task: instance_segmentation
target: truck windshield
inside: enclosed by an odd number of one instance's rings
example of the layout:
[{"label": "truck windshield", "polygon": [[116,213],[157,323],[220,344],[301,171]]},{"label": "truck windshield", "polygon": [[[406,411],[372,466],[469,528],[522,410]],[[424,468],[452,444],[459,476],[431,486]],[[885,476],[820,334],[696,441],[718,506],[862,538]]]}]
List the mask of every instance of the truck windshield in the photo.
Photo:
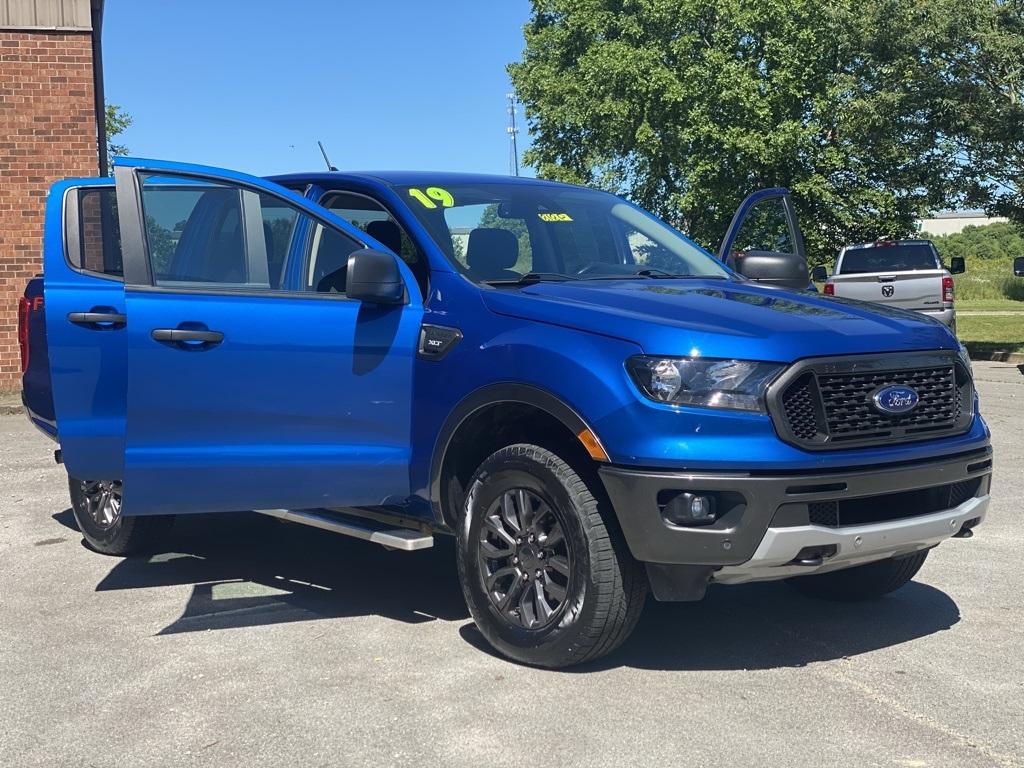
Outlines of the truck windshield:
[{"label": "truck windshield", "polygon": [[927,243],[884,245],[848,249],[843,256],[837,274],[853,274],[925,270],[933,270],[939,267],[938,261],[931,245]]},{"label": "truck windshield", "polygon": [[595,279],[633,276],[730,278],[730,273],[705,250],[641,209],[611,194],[580,188],[518,183],[486,183],[424,187],[400,187],[396,189],[458,271],[477,283],[513,283],[525,278],[536,280]]}]

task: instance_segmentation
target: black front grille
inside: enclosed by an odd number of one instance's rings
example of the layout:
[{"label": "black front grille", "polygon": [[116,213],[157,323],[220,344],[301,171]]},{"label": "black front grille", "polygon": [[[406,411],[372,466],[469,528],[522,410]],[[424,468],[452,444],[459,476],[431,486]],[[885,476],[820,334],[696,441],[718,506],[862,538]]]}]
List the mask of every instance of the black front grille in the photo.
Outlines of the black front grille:
[{"label": "black front grille", "polygon": [[929,488],[859,498],[807,503],[809,524],[834,527],[862,525],[895,520],[942,511],[956,507],[978,494],[983,478],[977,477],[962,481]]},{"label": "black front grille", "polygon": [[[965,430],[970,426],[972,389],[969,373],[949,353],[910,353],[901,357],[851,358],[799,363],[781,379],[769,403],[780,437],[796,444],[813,448],[837,448],[921,439]],[[875,407],[873,395],[882,388],[894,385],[906,386],[915,390],[919,398],[917,405],[905,414],[886,414]]]},{"label": "black front grille", "polygon": [[[818,376],[818,380],[828,431],[833,440],[843,440],[846,436],[857,437],[890,432],[893,427],[934,428],[950,427],[956,418],[956,399],[954,367],[944,367],[897,371]],[[872,401],[872,394],[879,389],[890,385],[904,385],[916,390],[920,399],[917,406],[908,413],[900,415],[887,415],[877,410]]]},{"label": "black front grille", "polygon": [[814,440],[823,432],[823,420],[821,416],[821,409],[813,375],[809,373],[799,379],[783,393],[783,405],[790,428],[794,434],[801,439],[809,441]]}]

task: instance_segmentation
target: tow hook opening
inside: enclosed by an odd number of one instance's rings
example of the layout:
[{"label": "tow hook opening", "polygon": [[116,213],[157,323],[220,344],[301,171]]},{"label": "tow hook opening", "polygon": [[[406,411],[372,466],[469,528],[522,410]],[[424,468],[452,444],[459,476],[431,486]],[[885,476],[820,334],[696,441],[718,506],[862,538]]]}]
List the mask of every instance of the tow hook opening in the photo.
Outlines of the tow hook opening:
[{"label": "tow hook opening", "polygon": [[978,525],[980,521],[980,517],[976,517],[965,522],[958,532],[952,537],[954,538],[970,539],[974,535],[972,529]]},{"label": "tow hook opening", "polygon": [[834,544],[829,545],[809,546],[801,549],[797,554],[790,564],[794,565],[810,567],[816,567],[822,565],[824,561],[836,555],[838,551],[838,546]]}]

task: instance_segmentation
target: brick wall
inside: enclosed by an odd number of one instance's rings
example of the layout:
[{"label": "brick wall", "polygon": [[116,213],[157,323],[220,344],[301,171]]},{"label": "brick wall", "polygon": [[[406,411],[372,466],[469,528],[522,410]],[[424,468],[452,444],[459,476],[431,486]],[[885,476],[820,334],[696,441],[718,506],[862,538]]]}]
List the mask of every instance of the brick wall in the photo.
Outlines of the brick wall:
[{"label": "brick wall", "polygon": [[17,302],[27,280],[41,270],[41,249],[44,205],[49,184],[60,178],[96,175],[98,162],[97,131],[94,112],[92,47],[90,32],[55,33],[29,30],[21,31],[0,31],[0,391],[20,389],[20,368],[17,338]]}]

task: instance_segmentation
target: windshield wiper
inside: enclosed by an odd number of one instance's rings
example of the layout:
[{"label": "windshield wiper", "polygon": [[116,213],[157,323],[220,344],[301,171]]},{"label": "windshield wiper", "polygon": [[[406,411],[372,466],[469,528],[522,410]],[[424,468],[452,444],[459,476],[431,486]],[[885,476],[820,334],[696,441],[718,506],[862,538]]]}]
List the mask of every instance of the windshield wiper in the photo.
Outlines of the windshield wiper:
[{"label": "windshield wiper", "polygon": [[592,280],[613,280],[644,279],[692,279],[725,280],[730,279],[726,275],[706,275],[684,274],[676,274],[654,268],[647,268],[633,273],[603,275],[585,278],[583,279]]},{"label": "windshield wiper", "polygon": [[490,280],[480,281],[486,284],[494,286],[511,285],[528,285],[546,281],[559,282],[581,279],[576,277],[560,273],[544,272],[531,272],[521,276],[517,279],[501,280]]},{"label": "windshield wiper", "polygon": [[661,278],[680,279],[696,279],[719,280],[725,280],[730,279],[725,275],[678,274],[672,273],[658,269],[644,269],[634,274],[657,279]]}]

